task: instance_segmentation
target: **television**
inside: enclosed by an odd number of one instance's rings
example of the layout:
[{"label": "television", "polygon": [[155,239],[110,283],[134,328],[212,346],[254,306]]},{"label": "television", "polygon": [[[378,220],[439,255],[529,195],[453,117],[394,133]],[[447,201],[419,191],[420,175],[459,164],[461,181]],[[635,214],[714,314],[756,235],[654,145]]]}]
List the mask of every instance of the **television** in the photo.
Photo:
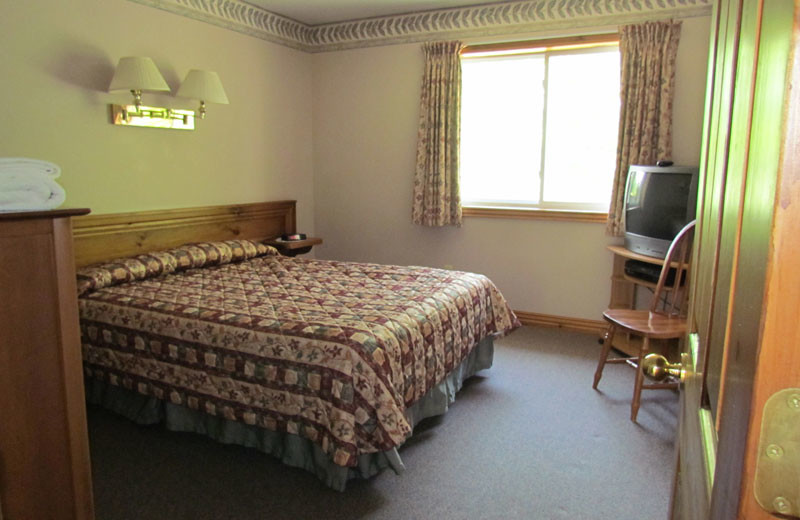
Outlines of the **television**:
[{"label": "television", "polygon": [[624,228],[624,244],[627,249],[651,257],[664,258],[674,237],[686,224],[695,219],[698,178],[698,169],[694,167],[680,166],[651,166],[631,165],[627,177],[624,204],[625,223]]}]

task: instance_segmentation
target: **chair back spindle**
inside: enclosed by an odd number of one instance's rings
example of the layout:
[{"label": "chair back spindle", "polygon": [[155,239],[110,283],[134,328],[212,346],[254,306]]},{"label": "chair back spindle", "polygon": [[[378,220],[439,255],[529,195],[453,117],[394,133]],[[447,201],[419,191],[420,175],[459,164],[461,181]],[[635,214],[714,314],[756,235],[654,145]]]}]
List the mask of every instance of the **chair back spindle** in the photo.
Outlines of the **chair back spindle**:
[{"label": "chair back spindle", "polygon": [[[694,235],[695,219],[681,229],[673,240],[667,253],[653,297],[650,311],[670,315],[682,315],[685,311],[685,296],[687,292],[689,271],[691,260],[692,241]],[[673,268],[674,276],[669,281],[669,275]]]}]

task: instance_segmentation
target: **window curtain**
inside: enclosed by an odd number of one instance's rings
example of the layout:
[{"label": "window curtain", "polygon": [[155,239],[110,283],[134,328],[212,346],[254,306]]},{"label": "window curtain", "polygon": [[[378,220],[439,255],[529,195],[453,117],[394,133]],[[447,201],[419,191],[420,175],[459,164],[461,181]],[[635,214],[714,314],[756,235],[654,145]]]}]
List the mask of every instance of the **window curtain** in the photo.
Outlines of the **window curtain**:
[{"label": "window curtain", "polygon": [[672,153],[672,116],[676,58],[681,22],[666,21],[624,26],[620,31],[621,77],[621,106],[617,160],[607,227],[607,235],[620,236],[624,233],[624,196],[628,167],[633,164],[654,165],[658,160],[669,159]]},{"label": "window curtain", "polygon": [[461,93],[461,74],[460,51],[464,47],[460,41],[426,43],[422,46],[425,58],[425,69],[423,74],[413,195],[412,221],[417,224],[431,226],[461,225],[462,217],[459,188],[459,160]]}]

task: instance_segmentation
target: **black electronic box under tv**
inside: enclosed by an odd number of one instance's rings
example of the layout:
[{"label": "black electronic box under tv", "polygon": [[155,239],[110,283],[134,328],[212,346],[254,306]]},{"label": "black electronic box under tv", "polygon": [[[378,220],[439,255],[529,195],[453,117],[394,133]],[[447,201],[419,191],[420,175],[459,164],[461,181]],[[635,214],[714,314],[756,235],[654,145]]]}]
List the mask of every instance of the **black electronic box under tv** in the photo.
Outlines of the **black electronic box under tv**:
[{"label": "black electronic box under tv", "polygon": [[664,258],[674,237],[686,224],[695,219],[698,178],[698,171],[697,167],[681,166],[652,166],[632,165],[629,169],[626,186],[624,207],[625,221],[624,246],[631,251],[656,258]]}]

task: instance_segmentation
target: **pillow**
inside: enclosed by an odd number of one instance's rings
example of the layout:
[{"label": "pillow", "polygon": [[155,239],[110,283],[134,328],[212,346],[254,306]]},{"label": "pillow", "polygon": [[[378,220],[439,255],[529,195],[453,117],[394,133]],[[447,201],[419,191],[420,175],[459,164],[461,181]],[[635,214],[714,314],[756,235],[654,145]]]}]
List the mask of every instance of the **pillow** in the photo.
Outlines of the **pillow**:
[{"label": "pillow", "polygon": [[[274,256],[279,255],[278,250],[271,246],[258,242],[243,240],[230,240],[222,242],[221,244],[230,248],[232,255],[231,262],[239,261],[261,256]],[[213,245],[219,245],[220,243],[216,242]]]},{"label": "pillow", "polygon": [[204,253],[206,257],[205,265],[221,265],[230,263],[233,255],[230,246],[224,242],[202,242],[191,244],[191,246],[201,249]]},{"label": "pillow", "polygon": [[78,297],[90,291],[111,285],[112,275],[112,270],[97,266],[98,267],[84,268],[79,269],[77,273],[77,283]]},{"label": "pillow", "polygon": [[[230,245],[233,250],[241,246],[242,251],[245,255],[243,259],[248,259],[261,256],[278,256],[279,252],[276,248],[260,242],[255,242],[248,240],[232,240],[224,242]],[[237,252],[234,252],[234,256],[236,256]]]},{"label": "pillow", "polygon": [[80,296],[90,291],[132,281],[155,277],[188,269],[225,264],[236,261],[240,261],[260,256],[271,256],[280,255],[276,248],[247,240],[230,240],[221,242],[205,242],[189,244],[171,250],[152,252],[131,257],[119,259],[106,263],[79,269],[77,273],[78,296]]},{"label": "pillow", "polygon": [[177,262],[177,270],[182,270],[207,266],[220,265],[244,260],[260,256],[277,255],[278,251],[270,246],[248,240],[241,239],[215,242],[204,242],[187,244],[175,249],[169,250],[168,253],[175,257]]},{"label": "pillow", "polygon": [[175,272],[177,265],[177,260],[167,252],[154,252],[116,260],[95,266],[79,269],[77,273],[78,296],[82,295],[89,291],[137,280],[154,277]]},{"label": "pillow", "polygon": [[146,276],[149,277],[158,276],[162,274],[169,274],[176,271],[178,263],[176,258],[167,251],[159,251],[138,255],[135,258],[144,264],[146,268]]},{"label": "pillow", "polygon": [[232,257],[231,261],[239,261],[249,259],[258,256],[258,251],[257,244],[247,240],[231,240],[223,242],[229,246],[232,252]]},{"label": "pillow", "polygon": [[184,270],[197,267],[202,267],[205,263],[207,259],[205,252],[200,248],[195,247],[191,245],[185,245],[178,248],[167,251],[176,259],[177,265],[175,270]]},{"label": "pillow", "polygon": [[258,243],[257,246],[259,249],[259,256],[281,256],[279,250],[273,246],[261,243]]}]

